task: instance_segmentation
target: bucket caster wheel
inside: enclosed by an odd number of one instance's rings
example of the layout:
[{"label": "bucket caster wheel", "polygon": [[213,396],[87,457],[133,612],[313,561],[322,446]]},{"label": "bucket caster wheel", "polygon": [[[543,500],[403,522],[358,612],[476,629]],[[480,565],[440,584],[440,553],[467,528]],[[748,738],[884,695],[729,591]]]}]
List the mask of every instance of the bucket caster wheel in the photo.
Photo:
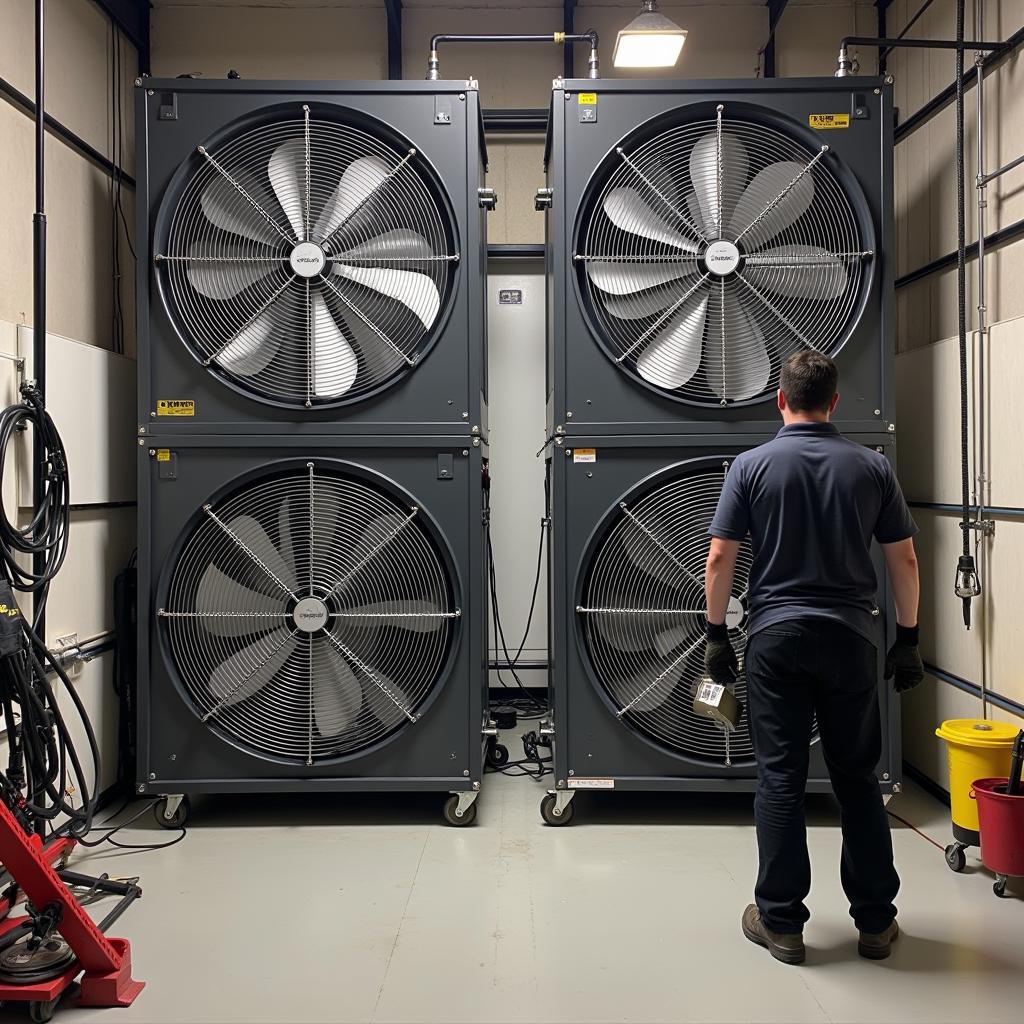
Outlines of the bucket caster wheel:
[{"label": "bucket caster wheel", "polygon": [[475,798],[467,806],[464,799],[460,799],[464,794],[453,794],[445,800],[443,807],[443,815],[447,824],[454,827],[467,827],[473,825],[477,816],[477,806],[475,800],[476,794],[468,794]]},{"label": "bucket caster wheel", "polygon": [[1006,892],[1007,878],[1002,876],[997,876],[996,880],[993,884],[993,891],[996,896],[1000,898],[1006,898]]},{"label": "bucket caster wheel", "polygon": [[944,851],[945,859],[948,867],[954,872],[958,873],[963,871],[966,866],[965,846],[957,841],[946,846]]},{"label": "bucket caster wheel", "polygon": [[549,793],[542,799],[540,809],[541,816],[546,825],[558,827],[569,825],[572,821],[574,816],[574,806],[571,799],[559,806],[560,801],[557,793]]},{"label": "bucket caster wheel", "polygon": [[29,1017],[33,1024],[45,1024],[52,1020],[60,999],[59,997],[54,999],[41,1001],[33,1001],[29,1003]]},{"label": "bucket caster wheel", "polygon": [[488,766],[495,769],[500,769],[508,764],[510,757],[508,748],[502,744],[495,741],[488,744],[486,755],[486,761]]},{"label": "bucket caster wheel", "polygon": [[166,829],[179,829],[185,826],[190,816],[191,807],[189,797],[185,794],[175,796],[164,796],[159,798],[155,806],[155,814],[159,825]]}]

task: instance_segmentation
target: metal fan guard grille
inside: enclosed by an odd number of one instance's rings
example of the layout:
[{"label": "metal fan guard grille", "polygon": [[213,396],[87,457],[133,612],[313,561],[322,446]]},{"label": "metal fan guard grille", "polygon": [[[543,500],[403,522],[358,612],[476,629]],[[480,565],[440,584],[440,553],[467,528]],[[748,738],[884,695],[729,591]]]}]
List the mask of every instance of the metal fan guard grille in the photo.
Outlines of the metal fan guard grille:
[{"label": "metal fan guard grille", "polygon": [[155,253],[156,267],[170,315],[198,361],[253,397],[273,403],[307,408],[358,402],[411,372],[432,342],[453,290],[458,259],[453,219],[430,170],[412,146],[391,140],[394,132],[381,126],[366,130],[337,109],[296,105],[276,112],[277,120],[248,128],[207,149],[201,146],[173,208],[163,250]]},{"label": "metal fan guard grille", "polygon": [[422,522],[422,511],[380,486],[332,468],[313,464],[264,478],[205,508],[170,571],[165,608],[158,611],[174,665],[198,717],[248,750],[273,759],[311,764],[362,752],[418,718],[419,710],[440,683],[457,633],[460,615],[446,562]]},{"label": "metal fan guard grille", "polygon": [[731,116],[725,104],[710,118],[670,127],[635,148],[618,147],[605,170],[597,172],[581,210],[574,256],[585,313],[596,336],[616,365],[659,392],[693,404],[716,406],[762,400],[776,391],[782,362],[796,352],[811,348],[833,355],[841,349],[855,326],[871,283],[870,260],[874,255],[850,197],[829,165],[835,161],[824,146],[816,151],[768,124]]},{"label": "metal fan guard grille", "polygon": [[[596,683],[623,723],[673,753],[704,764],[741,766],[753,764],[753,752],[745,712],[739,728],[729,736],[711,720],[695,713],[691,704],[703,674],[706,608],[703,579],[710,527],[729,462],[709,460],[696,467],[681,467],[665,482],[635,499],[629,495],[620,503],[614,523],[584,559],[584,584],[576,618]],[[752,557],[749,541],[744,541],[738,555],[729,614],[730,635],[742,663],[745,638],[746,593]],[[741,673],[734,690],[746,705],[746,681]]]}]

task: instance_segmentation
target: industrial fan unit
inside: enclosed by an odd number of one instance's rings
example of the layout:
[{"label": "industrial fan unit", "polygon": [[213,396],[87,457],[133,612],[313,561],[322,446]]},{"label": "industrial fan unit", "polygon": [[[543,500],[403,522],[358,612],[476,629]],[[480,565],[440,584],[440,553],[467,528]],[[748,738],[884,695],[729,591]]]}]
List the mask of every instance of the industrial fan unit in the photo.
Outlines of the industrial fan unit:
[{"label": "industrial fan unit", "polygon": [[[709,529],[726,474],[737,453],[758,441],[710,443],[699,435],[670,439],[653,436],[566,438],[552,454],[551,658],[553,687],[551,717],[545,728],[553,737],[555,787],[542,803],[542,816],[551,824],[566,824],[573,817],[572,799],[578,790],[654,790],[733,791],[753,789],[757,772],[745,713],[734,732],[694,709],[694,698],[703,679],[706,609],[703,580]],[[880,553],[876,560],[878,579],[879,698],[883,716],[884,749],[878,772],[884,792],[896,792],[900,781],[899,705],[882,677],[882,658],[893,622]],[[726,621],[742,663],[747,612],[747,583],[752,557],[748,541],[740,550]],[[826,767],[815,739],[811,752],[809,790],[822,791],[830,787]],[[862,439],[880,451],[891,452],[891,436]],[[746,704],[745,681],[741,671],[734,694]]]},{"label": "industrial fan unit", "polygon": [[891,86],[880,78],[743,82],[567,82],[555,86],[547,152],[548,186],[537,198],[548,210],[549,390],[552,433],[577,434],[701,431],[723,434],[771,430],[781,365],[791,354],[813,348],[838,359],[844,396],[836,419],[846,431],[885,431],[892,418],[893,301],[891,204],[892,138]]},{"label": "industrial fan unit", "polygon": [[140,79],[137,130],[139,145],[139,242],[148,270],[139,274],[140,426],[144,432],[273,432],[283,425],[308,433],[421,431],[451,433],[485,430],[484,329],[485,212],[493,200],[483,187],[485,155],[474,83],[284,83]]},{"label": "industrial fan unit", "polygon": [[455,824],[472,822],[486,742],[482,533],[482,446],[463,447],[466,439],[394,438],[340,451],[319,439],[223,447],[223,439],[180,437],[168,446],[142,450],[142,536],[139,619],[150,626],[140,637],[140,792],[167,796],[171,820],[183,793],[419,789],[451,792],[445,815]]}]

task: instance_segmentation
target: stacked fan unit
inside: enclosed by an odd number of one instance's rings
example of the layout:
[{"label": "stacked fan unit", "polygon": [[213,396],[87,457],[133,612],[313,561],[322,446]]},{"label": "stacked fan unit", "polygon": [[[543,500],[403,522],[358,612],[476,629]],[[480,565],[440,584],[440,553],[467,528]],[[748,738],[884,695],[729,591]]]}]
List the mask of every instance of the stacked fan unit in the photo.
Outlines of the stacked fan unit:
[{"label": "stacked fan unit", "polygon": [[[840,366],[842,399],[835,422],[846,434],[893,457],[891,237],[892,111],[890,88],[881,78],[741,82],[555,82],[547,152],[548,182],[537,201],[547,212],[548,296],[548,401],[553,505],[550,626],[555,787],[541,806],[546,822],[566,824],[577,789],[740,789],[752,787],[756,771],[746,720],[731,734],[692,709],[703,670],[705,607],[703,577],[710,523],[726,473],[737,454],[770,439],[780,427],[775,402],[781,366],[791,354],[812,348],[832,355]],[[898,787],[900,758],[895,704],[880,680],[887,744],[879,772],[884,788]],[[727,618],[734,644],[743,652],[750,548],[743,547]],[[809,786],[827,788],[827,771],[814,743]],[[878,598],[879,614],[891,628],[892,612],[884,587]]]},{"label": "stacked fan unit", "polygon": [[486,480],[485,265],[485,155],[475,83],[283,83],[146,79],[140,83],[137,122],[139,181],[140,720],[138,792],[159,795],[166,824],[183,821],[188,793],[423,789],[449,792],[444,814],[453,825],[473,822],[487,744],[483,492]]}]

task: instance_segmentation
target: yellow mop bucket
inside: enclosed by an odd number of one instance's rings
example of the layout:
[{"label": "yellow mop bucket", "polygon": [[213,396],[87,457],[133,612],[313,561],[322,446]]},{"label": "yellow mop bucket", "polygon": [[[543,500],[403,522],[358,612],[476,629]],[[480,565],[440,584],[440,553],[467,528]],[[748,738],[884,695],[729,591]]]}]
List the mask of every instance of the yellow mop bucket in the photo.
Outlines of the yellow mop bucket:
[{"label": "yellow mop bucket", "polygon": [[1005,723],[974,719],[946,720],[936,731],[936,735],[947,743],[949,771],[949,789],[951,801],[952,831],[955,841],[945,849],[947,863],[953,871],[962,871],[966,864],[965,848],[980,846],[977,803],[971,798],[972,783],[981,778],[1004,777],[1008,775],[1012,747],[1019,728]]}]

